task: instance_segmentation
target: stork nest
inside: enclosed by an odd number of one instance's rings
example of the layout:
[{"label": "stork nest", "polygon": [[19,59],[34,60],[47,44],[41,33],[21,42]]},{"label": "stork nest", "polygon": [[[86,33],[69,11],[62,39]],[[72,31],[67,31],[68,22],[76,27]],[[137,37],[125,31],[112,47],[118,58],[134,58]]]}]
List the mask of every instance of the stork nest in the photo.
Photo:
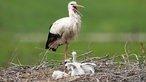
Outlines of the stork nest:
[{"label": "stork nest", "polygon": [[146,65],[145,63],[135,62],[124,61],[122,62],[115,62],[112,60],[116,58],[117,57],[112,57],[106,56],[104,57],[94,57],[85,59],[80,62],[91,62],[96,64],[97,65],[96,69],[96,73],[94,74],[83,75],[71,77],[64,78],[56,80],[53,79],[52,76],[53,71],[58,70],[63,70],[64,64],[63,66],[63,62],[59,62],[56,64],[52,63],[54,62],[47,61],[47,62],[45,61],[39,65],[37,66],[31,66],[19,65],[12,63],[14,65],[8,68],[1,68],[0,73],[0,82],[146,82]]}]

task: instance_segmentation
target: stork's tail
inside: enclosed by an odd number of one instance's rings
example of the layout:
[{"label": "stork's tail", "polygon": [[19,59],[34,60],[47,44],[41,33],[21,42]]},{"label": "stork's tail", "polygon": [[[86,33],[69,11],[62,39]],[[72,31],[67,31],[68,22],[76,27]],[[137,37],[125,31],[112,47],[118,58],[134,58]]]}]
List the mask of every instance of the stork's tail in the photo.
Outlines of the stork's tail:
[{"label": "stork's tail", "polygon": [[48,36],[48,38],[46,44],[45,49],[49,49],[53,51],[57,51],[55,50],[59,47],[57,46],[60,46],[60,43],[58,43],[58,40],[62,37],[58,34],[49,33]]}]

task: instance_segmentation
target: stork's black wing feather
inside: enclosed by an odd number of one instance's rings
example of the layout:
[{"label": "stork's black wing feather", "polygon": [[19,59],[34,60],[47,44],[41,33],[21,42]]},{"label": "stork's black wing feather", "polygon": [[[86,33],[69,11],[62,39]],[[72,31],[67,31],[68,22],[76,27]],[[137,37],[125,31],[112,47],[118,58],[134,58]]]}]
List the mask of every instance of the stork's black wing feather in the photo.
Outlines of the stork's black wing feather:
[{"label": "stork's black wing feather", "polygon": [[[50,48],[49,44],[53,43],[55,41],[60,38],[62,37],[58,34],[54,34],[49,32],[48,37],[46,44],[45,49],[51,49],[52,51],[56,51],[56,48]],[[53,26],[51,25],[49,29]]]},{"label": "stork's black wing feather", "polygon": [[[49,44],[55,41],[62,36],[58,35],[60,34],[55,34],[49,33],[48,35],[48,39],[47,40],[45,49],[50,49]],[[52,48],[53,51],[57,51],[56,50]]]}]

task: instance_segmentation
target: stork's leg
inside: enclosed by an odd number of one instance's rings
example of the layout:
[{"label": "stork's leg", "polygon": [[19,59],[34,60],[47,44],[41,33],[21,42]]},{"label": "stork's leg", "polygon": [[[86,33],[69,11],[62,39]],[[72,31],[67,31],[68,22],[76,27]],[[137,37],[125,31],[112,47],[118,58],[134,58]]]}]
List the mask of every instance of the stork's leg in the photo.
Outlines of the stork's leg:
[{"label": "stork's leg", "polygon": [[68,44],[66,44],[66,48],[64,54],[64,59],[65,61],[68,53]]},{"label": "stork's leg", "polygon": [[[66,48],[64,54],[64,59],[65,61],[68,53],[68,44],[66,44]],[[64,67],[64,72],[67,73],[67,69],[68,68]]]}]

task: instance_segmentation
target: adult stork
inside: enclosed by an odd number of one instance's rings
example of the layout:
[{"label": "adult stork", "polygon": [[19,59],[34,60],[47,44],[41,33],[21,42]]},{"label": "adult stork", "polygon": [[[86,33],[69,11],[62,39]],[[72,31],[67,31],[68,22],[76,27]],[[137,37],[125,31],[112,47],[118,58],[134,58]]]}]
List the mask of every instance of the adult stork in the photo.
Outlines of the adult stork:
[{"label": "adult stork", "polygon": [[81,18],[79,14],[81,13],[79,12],[77,7],[84,7],[80,5],[78,5],[75,1],[71,1],[68,5],[69,17],[65,17],[58,20],[53,23],[50,27],[50,31],[48,35],[48,40],[47,38],[46,46],[45,48],[53,51],[57,51],[55,50],[59,47],[58,46],[65,44],[66,46],[66,48],[64,54],[64,58],[65,60],[68,53],[68,46],[70,41],[78,37],[78,34],[80,30],[81,25],[81,21],[80,18]]}]

